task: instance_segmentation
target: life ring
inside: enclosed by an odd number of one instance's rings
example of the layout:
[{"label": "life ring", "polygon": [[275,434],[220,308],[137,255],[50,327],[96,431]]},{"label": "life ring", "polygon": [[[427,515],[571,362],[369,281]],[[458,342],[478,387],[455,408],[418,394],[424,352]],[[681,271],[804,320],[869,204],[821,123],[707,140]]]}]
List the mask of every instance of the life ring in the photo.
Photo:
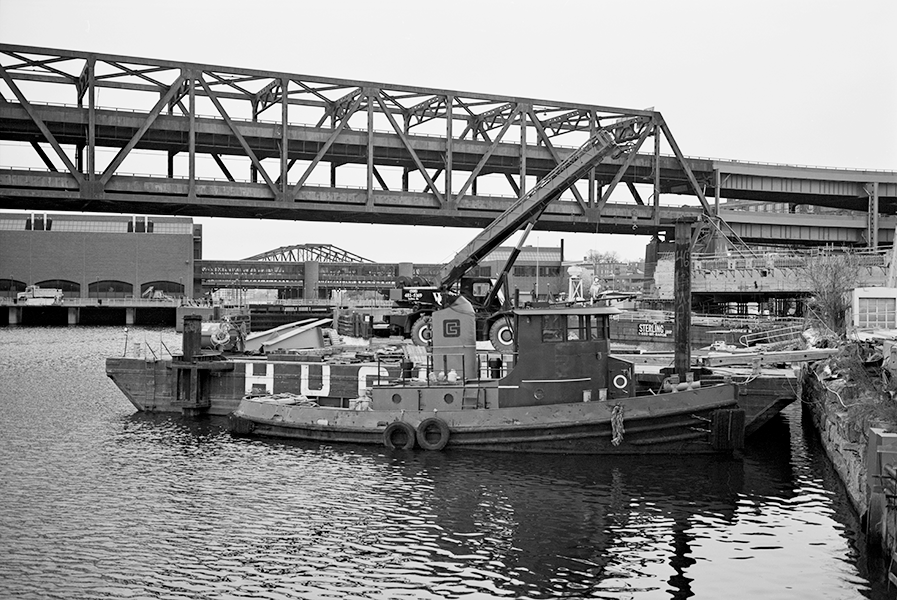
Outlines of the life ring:
[{"label": "life ring", "polygon": [[618,389],[622,390],[627,388],[629,383],[628,378],[622,374],[617,374],[613,379],[613,385]]},{"label": "life ring", "polygon": [[409,424],[401,421],[397,421],[389,424],[384,431],[383,438],[384,445],[391,450],[397,449],[410,450],[414,448],[416,437],[414,428]]},{"label": "life ring", "polygon": [[447,445],[450,435],[450,431],[448,425],[441,419],[433,417],[422,420],[417,429],[416,436],[417,442],[421,448],[428,450],[441,450]]}]

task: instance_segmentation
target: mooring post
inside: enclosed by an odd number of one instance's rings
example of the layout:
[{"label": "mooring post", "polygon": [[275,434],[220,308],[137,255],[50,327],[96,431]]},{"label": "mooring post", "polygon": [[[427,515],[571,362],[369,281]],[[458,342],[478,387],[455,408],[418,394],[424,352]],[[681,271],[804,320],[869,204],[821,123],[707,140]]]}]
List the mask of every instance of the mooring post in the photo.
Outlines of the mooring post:
[{"label": "mooring post", "polygon": [[200,353],[201,343],[201,329],[202,317],[198,315],[185,315],[184,319],[183,343],[182,345],[184,362],[192,362],[195,356]]},{"label": "mooring post", "polygon": [[690,243],[691,239],[692,223],[685,221],[677,221],[675,227],[675,263],[674,286],[675,350],[674,367],[681,381],[686,381],[686,374],[690,372],[691,287]]}]

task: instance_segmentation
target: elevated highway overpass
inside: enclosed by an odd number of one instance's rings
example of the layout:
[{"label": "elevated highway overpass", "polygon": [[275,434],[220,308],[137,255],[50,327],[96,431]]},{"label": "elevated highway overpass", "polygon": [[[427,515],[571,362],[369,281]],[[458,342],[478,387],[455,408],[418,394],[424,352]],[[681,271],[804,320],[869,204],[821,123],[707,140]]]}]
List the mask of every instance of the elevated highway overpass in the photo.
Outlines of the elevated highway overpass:
[{"label": "elevated highway overpass", "polygon": [[[897,173],[757,164],[684,156],[659,112],[159,60],[0,44],[0,208],[36,211],[77,211],[479,227],[484,227],[600,127],[624,131],[632,118],[647,117],[651,125],[629,132],[638,151],[599,165],[549,209],[536,228],[556,231],[671,235],[676,221],[719,212],[744,241],[792,240],[806,245],[831,243],[876,246],[893,240],[893,215],[897,214]],[[723,198],[854,210],[847,216],[770,214],[726,210]]]}]

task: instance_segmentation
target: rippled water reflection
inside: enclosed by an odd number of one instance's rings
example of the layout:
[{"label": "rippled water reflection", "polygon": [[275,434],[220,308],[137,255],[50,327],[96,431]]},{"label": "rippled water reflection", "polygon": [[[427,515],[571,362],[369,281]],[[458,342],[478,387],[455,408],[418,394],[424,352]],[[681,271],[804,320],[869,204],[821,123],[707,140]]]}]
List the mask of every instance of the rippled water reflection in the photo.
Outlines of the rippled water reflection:
[{"label": "rippled water reflection", "polygon": [[[601,598],[887,598],[880,571],[867,572],[864,554],[856,549],[856,522],[829,467],[794,407],[767,429],[763,442],[752,445],[743,459],[570,457],[463,452],[390,454],[379,448],[233,439],[223,431],[223,421],[137,414],[103,373],[104,356],[123,352],[123,328],[0,329],[0,493],[0,595],[19,598]],[[131,329],[131,342],[143,335],[156,350],[160,336],[171,346],[180,347],[172,333]]]}]

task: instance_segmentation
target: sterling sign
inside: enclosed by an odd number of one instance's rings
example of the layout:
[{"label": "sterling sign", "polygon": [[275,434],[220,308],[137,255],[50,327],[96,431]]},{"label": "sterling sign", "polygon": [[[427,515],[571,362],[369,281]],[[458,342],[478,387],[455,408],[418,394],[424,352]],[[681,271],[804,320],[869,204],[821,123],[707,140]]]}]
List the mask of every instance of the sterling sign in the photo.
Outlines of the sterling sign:
[{"label": "sterling sign", "polygon": [[638,336],[657,337],[667,337],[670,333],[670,331],[666,330],[662,323],[642,323],[638,325]]}]

